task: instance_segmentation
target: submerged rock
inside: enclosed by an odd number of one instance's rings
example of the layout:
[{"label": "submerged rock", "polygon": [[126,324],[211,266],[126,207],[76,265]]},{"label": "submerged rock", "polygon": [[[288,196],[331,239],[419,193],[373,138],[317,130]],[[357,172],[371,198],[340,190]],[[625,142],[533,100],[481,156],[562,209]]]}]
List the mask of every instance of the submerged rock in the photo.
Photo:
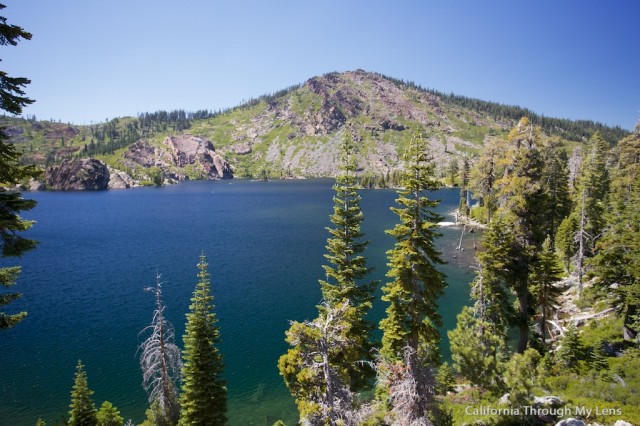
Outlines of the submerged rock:
[{"label": "submerged rock", "polygon": [[64,160],[60,165],[47,168],[45,175],[45,181],[48,188],[56,190],[102,190],[107,189],[110,178],[110,174],[106,164],[99,160],[90,158],[80,159],[76,158],[71,160]]}]

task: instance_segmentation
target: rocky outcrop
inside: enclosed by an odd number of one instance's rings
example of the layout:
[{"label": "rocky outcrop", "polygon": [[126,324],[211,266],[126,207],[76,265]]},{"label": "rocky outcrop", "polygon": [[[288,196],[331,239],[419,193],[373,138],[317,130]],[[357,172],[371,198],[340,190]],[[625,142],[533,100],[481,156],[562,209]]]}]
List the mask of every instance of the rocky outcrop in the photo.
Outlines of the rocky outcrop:
[{"label": "rocky outcrop", "polygon": [[225,179],[233,177],[233,172],[229,164],[221,155],[216,152],[212,143],[204,138],[188,134],[179,135],[166,137],[160,145],[154,145],[144,139],[135,143],[124,153],[124,157],[132,168],[141,166],[145,168],[159,167],[166,177],[180,181],[191,179]]},{"label": "rocky outcrop", "polygon": [[122,171],[115,169],[109,168],[110,176],[108,187],[110,189],[124,189],[133,187],[140,186],[139,183],[126,173]]},{"label": "rocky outcrop", "polygon": [[47,169],[45,175],[45,181],[48,188],[56,190],[100,190],[107,189],[110,178],[110,174],[106,164],[98,160],[89,158],[81,159],[76,158],[71,160],[66,160],[57,166],[52,166]]},{"label": "rocky outcrop", "polygon": [[194,165],[200,169],[205,177],[212,179],[217,179],[232,178],[233,174],[229,165],[219,154],[215,152],[213,144],[209,140],[195,136],[187,134],[184,135],[167,137],[163,142],[171,151],[173,165],[183,168],[188,165]]}]

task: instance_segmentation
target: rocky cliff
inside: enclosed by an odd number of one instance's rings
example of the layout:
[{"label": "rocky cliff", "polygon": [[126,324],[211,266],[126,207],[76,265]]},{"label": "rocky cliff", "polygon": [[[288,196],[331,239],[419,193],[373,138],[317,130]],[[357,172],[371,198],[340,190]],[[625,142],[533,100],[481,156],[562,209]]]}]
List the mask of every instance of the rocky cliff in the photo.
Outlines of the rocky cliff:
[{"label": "rocky cliff", "polygon": [[181,181],[191,179],[225,179],[233,177],[233,172],[228,162],[216,152],[211,141],[204,138],[187,134],[166,137],[160,144],[155,144],[150,141],[142,139],[130,146],[123,155],[123,165],[131,170],[139,166],[146,168],[158,167],[166,178]]},{"label": "rocky cliff", "polygon": [[110,174],[106,164],[99,160],[88,158],[83,159],[75,158],[75,159],[63,161],[60,165],[49,167],[46,171],[45,176],[45,180],[47,188],[57,190],[100,190],[107,189],[110,178]]}]

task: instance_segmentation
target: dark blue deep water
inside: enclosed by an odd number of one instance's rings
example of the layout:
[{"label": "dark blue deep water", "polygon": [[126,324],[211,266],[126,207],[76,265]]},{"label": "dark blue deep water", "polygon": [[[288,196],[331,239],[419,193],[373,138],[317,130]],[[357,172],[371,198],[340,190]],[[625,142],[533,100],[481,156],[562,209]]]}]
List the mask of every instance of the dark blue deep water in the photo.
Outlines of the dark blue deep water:
[{"label": "dark blue deep water", "polygon": [[[5,308],[9,312],[28,310],[28,318],[11,330],[0,332],[0,425],[34,425],[39,416],[50,422],[67,413],[77,359],[83,360],[97,407],[107,399],[119,408],[126,420],[142,421],[147,403],[135,350],[143,339],[138,333],[151,322],[154,299],[143,288],[154,285],[157,272],[163,274],[166,315],[176,328],[177,343],[181,346],[185,315],[197,278],[196,264],[202,251],[207,255],[222,339],[221,345],[228,384],[230,426],[271,425],[279,418],[295,425],[295,407],[277,371],[277,358],[288,349],[283,339],[289,320],[313,319],[321,295],[317,279],[322,278],[328,219],[332,206],[332,180],[251,182],[238,180],[211,182],[190,182],[170,187],[98,192],[38,192],[25,195],[38,201],[36,209],[23,215],[38,222],[26,235],[40,241],[38,248],[20,259],[1,259],[1,265],[23,265],[23,271],[16,289],[24,297]],[[438,244],[449,264],[443,267],[448,276],[449,288],[440,303],[446,330],[454,327],[456,313],[469,301],[471,234],[464,234],[465,253],[456,252],[461,228],[443,228]],[[397,195],[393,190],[362,191],[366,238],[371,241],[366,253],[375,278],[383,280],[386,269],[385,253],[394,243],[383,231],[394,226],[397,218],[389,209]],[[442,200],[440,212],[446,215],[458,205],[458,190],[443,189],[434,196]],[[378,301],[371,316],[378,320],[384,312],[384,303]],[[448,357],[448,344],[443,342],[443,354]]]}]

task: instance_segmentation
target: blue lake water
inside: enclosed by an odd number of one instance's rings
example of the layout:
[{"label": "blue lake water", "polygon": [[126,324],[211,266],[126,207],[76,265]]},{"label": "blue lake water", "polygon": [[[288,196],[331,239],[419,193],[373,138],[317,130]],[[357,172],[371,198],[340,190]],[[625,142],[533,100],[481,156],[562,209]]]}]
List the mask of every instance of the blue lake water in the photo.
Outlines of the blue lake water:
[{"label": "blue lake water", "polygon": [[[287,348],[283,337],[289,320],[313,319],[320,299],[318,280],[321,276],[333,196],[331,180],[253,182],[237,180],[190,182],[170,187],[97,192],[41,192],[25,194],[39,203],[35,209],[23,215],[38,222],[26,235],[40,241],[38,248],[19,259],[1,259],[0,265],[23,265],[23,271],[16,289],[24,297],[8,306],[6,311],[28,310],[28,318],[11,330],[0,332],[2,360],[0,378],[0,425],[34,425],[39,416],[50,422],[67,413],[76,362],[82,358],[97,407],[107,399],[119,408],[124,418],[142,422],[147,402],[135,349],[143,339],[138,333],[150,323],[154,302],[152,295],[142,289],[155,284],[156,273],[162,273],[166,315],[176,328],[177,343],[182,346],[185,316],[197,278],[197,263],[201,251],[207,255],[220,326],[229,400],[229,422],[231,426],[271,425],[279,418],[292,425],[297,420],[295,406],[277,371],[277,359]],[[448,276],[449,288],[440,302],[445,331],[455,326],[455,316],[468,301],[471,278],[472,234],[464,234],[464,253],[455,250],[460,238],[460,228],[442,228],[438,244],[449,263],[441,268]],[[389,210],[397,196],[394,190],[362,191],[363,228],[370,243],[366,253],[374,278],[383,280],[386,269],[385,251],[391,248],[394,240],[383,232],[395,225],[397,216]],[[434,197],[442,200],[439,211],[446,215],[458,205],[459,190],[442,189]],[[385,304],[378,299],[370,316],[377,322],[383,315]],[[443,332],[443,355],[448,358],[448,345]]]}]

